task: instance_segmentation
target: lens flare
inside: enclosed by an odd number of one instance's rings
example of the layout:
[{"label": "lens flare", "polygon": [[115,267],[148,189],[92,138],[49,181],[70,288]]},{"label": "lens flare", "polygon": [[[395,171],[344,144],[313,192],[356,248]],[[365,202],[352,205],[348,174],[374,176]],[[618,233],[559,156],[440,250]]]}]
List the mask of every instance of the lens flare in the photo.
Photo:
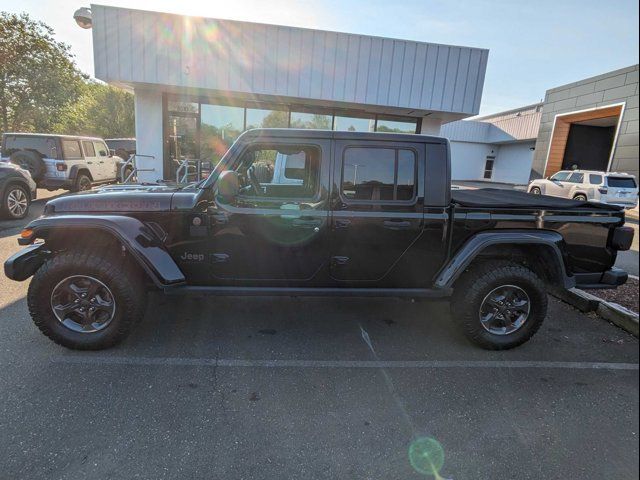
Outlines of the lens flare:
[{"label": "lens flare", "polygon": [[409,457],[409,461],[414,470],[421,474],[432,476],[437,480],[442,478],[439,473],[444,464],[444,451],[440,443],[433,438],[427,437],[422,437],[415,440],[410,444],[408,453]]}]

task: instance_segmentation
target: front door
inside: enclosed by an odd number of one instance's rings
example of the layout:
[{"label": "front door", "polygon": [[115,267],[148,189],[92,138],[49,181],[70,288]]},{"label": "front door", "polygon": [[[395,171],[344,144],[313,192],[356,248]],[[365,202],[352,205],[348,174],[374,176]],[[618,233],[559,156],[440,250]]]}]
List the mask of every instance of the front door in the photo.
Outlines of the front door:
[{"label": "front door", "polygon": [[329,229],[328,189],[330,150],[330,141],[322,139],[301,143],[295,139],[279,139],[272,142],[267,141],[247,146],[234,168],[241,180],[241,194],[233,200],[216,199],[216,207],[211,215],[210,258],[212,281],[218,284],[253,281],[268,285],[298,284],[312,282],[328,261]]},{"label": "front door", "polygon": [[334,168],[334,191],[332,195],[332,216],[331,275],[333,279],[356,286],[366,286],[375,282],[376,286],[400,287],[412,282],[407,269],[413,268],[399,261],[418,239],[423,229],[424,175],[422,158],[424,154],[424,145],[408,143],[391,148],[387,145],[344,140],[336,142]]},{"label": "front door", "polygon": [[571,172],[561,171],[552,176],[546,186],[546,194],[555,196],[564,197],[568,189],[567,186],[566,181],[569,176]]},{"label": "front door", "polygon": [[96,159],[102,180],[112,180],[116,178],[116,162],[115,158],[110,156],[109,150],[104,142],[98,141],[93,142],[96,155]]},{"label": "front door", "polygon": [[97,157],[93,142],[91,141],[82,141],[82,146],[84,154],[85,162],[88,167],[93,179],[96,181],[102,181],[104,178],[104,173],[99,164],[99,160]]}]

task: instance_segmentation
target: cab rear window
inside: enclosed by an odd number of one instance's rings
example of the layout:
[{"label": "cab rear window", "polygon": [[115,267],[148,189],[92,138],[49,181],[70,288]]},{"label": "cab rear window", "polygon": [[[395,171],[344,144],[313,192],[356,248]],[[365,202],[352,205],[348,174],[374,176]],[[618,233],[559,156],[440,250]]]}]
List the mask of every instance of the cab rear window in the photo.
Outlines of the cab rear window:
[{"label": "cab rear window", "polygon": [[636,184],[635,179],[626,177],[608,177],[607,182],[609,187],[618,188],[636,188]]},{"label": "cab rear window", "polygon": [[349,200],[372,201],[377,202],[400,201],[409,201],[415,197],[416,174],[416,156],[412,150],[403,149],[356,147],[349,147],[344,151],[342,177],[342,196]]}]

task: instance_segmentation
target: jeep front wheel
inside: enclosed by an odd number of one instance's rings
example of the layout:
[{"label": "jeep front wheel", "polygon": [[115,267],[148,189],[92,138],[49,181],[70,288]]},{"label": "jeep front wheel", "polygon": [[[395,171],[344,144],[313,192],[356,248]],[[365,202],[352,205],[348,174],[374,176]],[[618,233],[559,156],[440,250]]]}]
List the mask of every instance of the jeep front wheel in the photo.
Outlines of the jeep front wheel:
[{"label": "jeep front wheel", "polygon": [[516,263],[500,261],[493,262],[488,261],[473,267],[463,275],[456,284],[452,301],[452,312],[455,319],[461,326],[466,336],[473,342],[486,349],[495,350],[509,349],[520,345],[528,340],[537,332],[546,316],[547,306],[547,297],[545,285],[535,273],[522,265]]},{"label": "jeep front wheel", "polygon": [[99,256],[92,252],[70,252],[60,253],[46,262],[34,275],[28,290],[28,304],[30,313],[35,324],[44,334],[57,343],[71,349],[96,350],[110,347],[123,340],[143,316],[146,304],[146,292],[137,272],[127,268],[125,261],[114,254]]}]

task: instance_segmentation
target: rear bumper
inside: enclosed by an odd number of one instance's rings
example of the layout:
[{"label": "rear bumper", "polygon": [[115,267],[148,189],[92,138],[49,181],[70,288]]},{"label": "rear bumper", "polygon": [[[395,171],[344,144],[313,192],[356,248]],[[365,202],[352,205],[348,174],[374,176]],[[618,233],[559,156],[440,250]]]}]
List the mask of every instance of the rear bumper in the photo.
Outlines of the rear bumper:
[{"label": "rear bumper", "polygon": [[38,186],[42,188],[50,189],[54,190],[59,189],[71,189],[73,185],[73,180],[66,178],[59,178],[61,179],[53,178],[43,178],[38,182]]},{"label": "rear bumper", "polygon": [[625,271],[614,267],[611,269],[604,272],[588,273],[582,273],[574,274],[576,281],[576,287],[582,289],[602,289],[615,288],[618,286],[625,284],[628,279],[628,273]]}]

